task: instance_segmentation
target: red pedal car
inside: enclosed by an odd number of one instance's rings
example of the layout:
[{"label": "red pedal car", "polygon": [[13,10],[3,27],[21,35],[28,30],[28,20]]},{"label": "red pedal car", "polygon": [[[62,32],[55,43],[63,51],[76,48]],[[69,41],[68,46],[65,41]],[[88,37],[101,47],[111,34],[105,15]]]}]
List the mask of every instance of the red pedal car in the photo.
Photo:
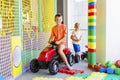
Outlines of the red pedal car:
[{"label": "red pedal car", "polygon": [[[58,53],[57,48],[57,44],[54,42],[49,43],[51,44],[51,47],[48,47],[46,48],[42,51],[37,59],[33,59],[30,63],[30,70],[34,73],[38,72],[40,68],[41,69],[49,69],[50,74],[55,75],[53,74],[57,74],[59,66],[59,63],[63,62],[61,58]],[[74,57],[71,51],[71,49],[67,48],[64,49],[64,54],[66,55],[68,62],[70,65],[71,67],[73,65],[74,59],[73,60]]]}]

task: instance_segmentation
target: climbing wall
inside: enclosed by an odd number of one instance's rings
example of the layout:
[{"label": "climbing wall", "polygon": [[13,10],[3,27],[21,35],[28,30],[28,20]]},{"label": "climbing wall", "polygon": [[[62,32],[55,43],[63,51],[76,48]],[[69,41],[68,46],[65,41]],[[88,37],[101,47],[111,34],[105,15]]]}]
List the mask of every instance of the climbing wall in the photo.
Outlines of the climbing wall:
[{"label": "climbing wall", "polygon": [[29,67],[30,61],[34,58],[38,57],[38,52],[39,54],[38,49],[38,0],[22,0],[22,15],[23,13],[22,18],[23,34],[23,52],[22,56],[23,64],[23,70],[25,70]]},{"label": "climbing wall", "polygon": [[14,36],[22,36],[23,32],[22,27],[22,7],[21,9],[22,5],[22,1],[21,3],[22,0],[14,0]]},{"label": "climbing wall", "polygon": [[6,35],[13,35],[14,27],[14,11],[13,13],[14,7],[13,8],[14,4],[14,0],[8,0],[10,1],[6,0],[0,0],[0,15],[2,23],[2,25],[0,30],[0,34],[5,36]]},{"label": "climbing wall", "polygon": [[[15,64],[14,61],[15,61],[14,54],[14,48],[12,44],[12,37],[15,36],[20,35],[20,20],[19,13],[20,15],[19,8],[19,4],[20,4],[18,0],[0,0],[0,74],[8,80],[8,79],[12,78],[12,76],[19,76],[17,75],[20,74],[19,71],[20,73],[19,69],[15,68],[14,65]],[[14,74],[14,69],[16,73],[15,74],[15,75]],[[13,53],[12,50],[12,48],[13,49]],[[21,71],[22,73],[22,70]]]},{"label": "climbing wall", "polygon": [[11,57],[11,45],[10,36],[5,36],[7,37],[0,37],[0,74],[7,79],[11,78],[12,74],[11,75],[12,71],[12,67],[11,63],[12,63],[11,59],[10,55]]},{"label": "climbing wall", "polygon": [[[22,14],[23,14],[22,16],[23,20],[22,18],[23,32],[23,56],[22,54],[23,62],[23,69],[27,68],[28,66],[29,68],[29,63],[33,58],[38,57],[39,54],[42,49],[46,46],[50,35],[51,29],[54,25],[54,15],[55,13],[54,0],[49,0],[49,2],[46,0],[22,0]],[[37,6],[38,4],[40,6]],[[35,4],[36,6],[34,6]],[[37,2],[39,3],[36,3]],[[49,15],[50,14],[52,15]]]},{"label": "climbing wall", "polygon": [[[38,57],[38,56],[40,52],[46,45],[48,41],[50,34],[51,28],[53,27],[54,23],[54,8],[55,10],[54,4],[54,0],[50,0],[49,4],[47,0],[0,0],[0,75],[4,77],[4,78],[8,80],[15,79],[21,74],[27,70],[29,69],[29,64],[32,59]],[[39,28],[43,28],[43,30],[39,30]],[[38,15],[42,13],[43,15],[40,16]],[[46,25],[48,25],[51,27],[46,27]],[[40,4],[37,2],[41,1]],[[51,14],[53,15],[48,15]],[[40,24],[39,22],[40,20]],[[39,26],[40,25],[42,26]]]},{"label": "climbing wall", "polygon": [[38,41],[38,49],[41,50],[45,48],[45,46],[49,45],[48,44],[48,42],[50,35],[50,33],[43,32],[39,32]]},{"label": "climbing wall", "polygon": [[32,57],[32,50],[31,52],[32,46],[32,37],[36,36],[35,35],[31,36],[32,29],[31,22],[32,17],[31,6],[31,0],[22,0],[22,19],[23,33],[23,52],[22,56],[23,62],[23,70],[27,68],[28,66],[29,68],[29,62],[31,61]]},{"label": "climbing wall", "polygon": [[88,0],[88,66],[89,68],[93,68],[93,67],[96,63],[96,0]]},{"label": "climbing wall", "polygon": [[36,37],[36,33],[35,32],[31,32],[30,34],[30,38],[28,37],[28,33],[24,33],[23,36],[23,41],[24,39],[23,44],[23,52],[22,56],[23,64],[23,69],[30,67],[29,66],[29,62],[30,64],[31,59],[36,58],[38,55],[38,41]]},{"label": "climbing wall", "polygon": [[19,4],[18,2],[20,1],[16,0],[8,0],[10,1],[6,0],[0,0],[0,19],[1,23],[0,27],[1,25],[0,31],[0,35],[4,36],[9,35],[13,36],[14,35],[20,35],[20,30],[19,23],[20,25],[19,18],[19,13],[20,15],[19,10],[19,6],[18,8]]},{"label": "climbing wall", "polygon": [[55,17],[54,8],[54,0],[48,0],[50,1],[46,0],[42,0],[42,31],[45,32],[50,32],[52,27],[54,26],[54,15]]},{"label": "climbing wall", "polygon": [[[31,34],[32,39],[33,37],[31,44],[32,42],[32,59],[38,57],[39,53],[38,48],[38,0],[31,0],[31,4],[32,16],[32,20],[31,24],[33,32]],[[36,5],[36,6],[35,7],[35,5]]]},{"label": "climbing wall", "polygon": [[57,11],[56,9],[58,8],[56,8],[57,4],[56,6],[57,2],[56,0],[48,0],[50,1],[44,0],[38,0],[38,5],[41,5],[39,6],[38,7],[38,23],[39,27],[38,31],[39,29],[38,38],[38,50],[42,50],[48,43],[48,40],[50,36],[52,27],[55,25],[54,22],[54,17]]}]

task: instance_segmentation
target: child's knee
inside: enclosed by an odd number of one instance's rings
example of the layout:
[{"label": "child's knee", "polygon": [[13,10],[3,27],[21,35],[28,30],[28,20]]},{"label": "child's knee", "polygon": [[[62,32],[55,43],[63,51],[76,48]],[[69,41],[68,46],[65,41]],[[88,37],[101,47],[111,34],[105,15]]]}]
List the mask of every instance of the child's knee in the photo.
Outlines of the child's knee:
[{"label": "child's knee", "polygon": [[80,52],[76,52],[75,55],[80,55]]},{"label": "child's knee", "polygon": [[59,53],[63,52],[63,51],[65,47],[61,45],[59,45],[58,50]]},{"label": "child's knee", "polygon": [[66,47],[62,44],[60,44],[58,48],[59,49],[64,49]]}]

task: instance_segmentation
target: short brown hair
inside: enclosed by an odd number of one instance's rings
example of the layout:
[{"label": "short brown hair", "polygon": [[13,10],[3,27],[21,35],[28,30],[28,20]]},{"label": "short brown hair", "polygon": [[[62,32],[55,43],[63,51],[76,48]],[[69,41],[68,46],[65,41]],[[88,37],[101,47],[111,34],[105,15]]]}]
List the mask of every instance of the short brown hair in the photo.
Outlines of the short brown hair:
[{"label": "short brown hair", "polygon": [[61,13],[59,13],[55,15],[55,19],[57,17],[62,17]]}]

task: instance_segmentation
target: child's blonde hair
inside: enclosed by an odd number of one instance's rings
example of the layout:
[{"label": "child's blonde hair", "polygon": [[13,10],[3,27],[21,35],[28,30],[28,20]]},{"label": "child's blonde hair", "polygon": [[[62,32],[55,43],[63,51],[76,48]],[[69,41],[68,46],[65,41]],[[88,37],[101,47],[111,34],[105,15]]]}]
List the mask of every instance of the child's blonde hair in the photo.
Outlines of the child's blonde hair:
[{"label": "child's blonde hair", "polygon": [[80,26],[80,23],[76,22],[75,25],[76,26]]}]

